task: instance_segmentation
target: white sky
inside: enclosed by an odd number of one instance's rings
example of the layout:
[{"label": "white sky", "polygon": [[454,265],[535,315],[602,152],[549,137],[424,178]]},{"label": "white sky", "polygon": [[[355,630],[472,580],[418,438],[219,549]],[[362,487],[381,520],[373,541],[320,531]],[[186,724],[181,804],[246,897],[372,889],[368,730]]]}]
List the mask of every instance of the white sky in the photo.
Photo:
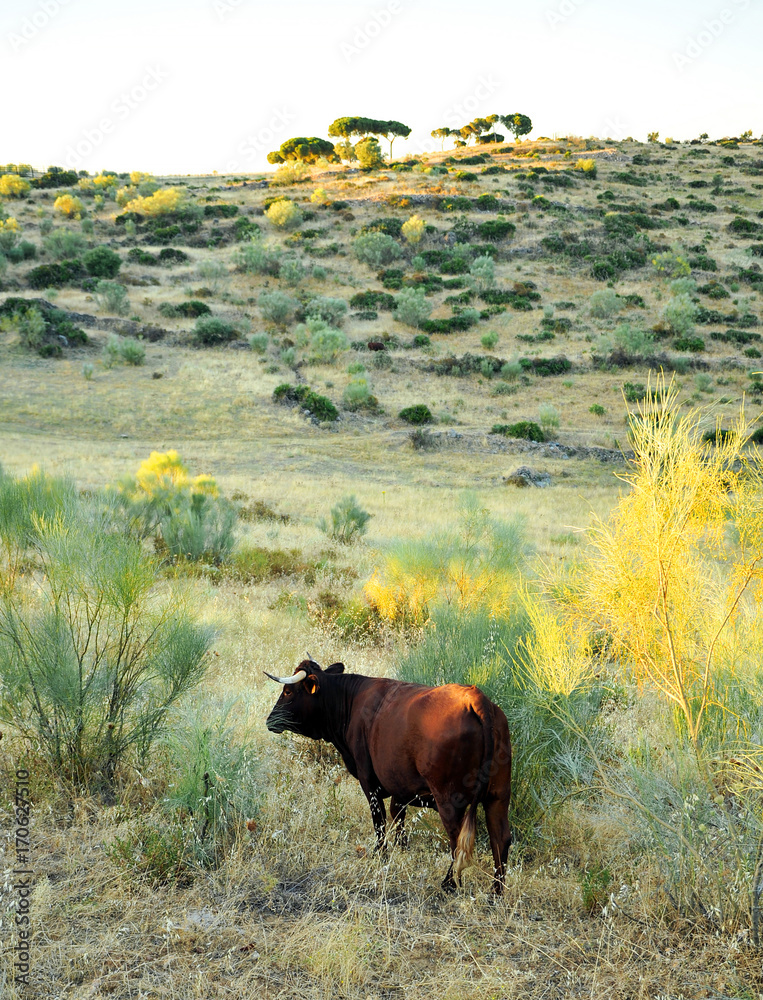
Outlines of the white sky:
[{"label": "white sky", "polygon": [[414,128],[409,142],[395,141],[395,155],[440,147],[428,134],[441,125],[459,126],[479,114],[522,112],[533,118],[533,136],[568,134],[644,138],[649,131],[686,140],[706,130],[713,138],[752,129],[757,138],[763,130],[763,0],[544,0],[511,3],[506,0],[380,0],[373,2],[280,0],[53,0],[3,0],[0,9],[0,67],[5,84],[0,137],[0,162],[70,165],[80,169],[143,170],[159,174],[266,170],[266,153],[294,135],[326,136],[329,123],[341,115],[399,119]]}]

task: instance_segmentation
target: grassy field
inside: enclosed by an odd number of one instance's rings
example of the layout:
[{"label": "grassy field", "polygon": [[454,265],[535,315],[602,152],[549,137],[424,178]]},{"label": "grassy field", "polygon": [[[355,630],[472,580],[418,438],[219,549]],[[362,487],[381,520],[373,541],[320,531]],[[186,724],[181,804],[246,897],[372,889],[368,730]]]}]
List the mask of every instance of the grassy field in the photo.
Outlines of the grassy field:
[{"label": "grassy field", "polygon": [[[218,629],[209,671],[178,712],[225,718],[251,753],[256,812],[249,829],[242,824],[218,865],[163,878],[118,862],[114,843],[140,840],[141,823],[158,822],[173,779],[170,751],[163,745],[144,771],[125,766],[115,803],[58,784],[33,745],[6,729],[2,739],[4,884],[0,891],[3,941],[12,940],[12,788],[19,759],[33,767],[33,986],[27,991],[13,983],[13,953],[6,946],[0,964],[2,996],[61,998],[420,998],[757,998],[763,994],[760,953],[751,946],[748,902],[734,919],[678,907],[626,804],[593,788],[562,804],[510,853],[506,896],[490,901],[487,843],[455,898],[438,891],[448,858],[436,813],[414,816],[411,851],[372,858],[372,828],[363,793],[332,752],[265,731],[264,720],[278,692],[261,671],[289,675],[308,649],[322,664],[341,659],[354,672],[393,676],[423,633],[387,627],[368,637],[338,631],[320,610],[363,600],[363,587],[396,543],[433,538],[454,525],[467,490],[498,520],[519,519],[529,552],[524,571],[530,581],[560,577],[588,551],[591,520],[607,517],[624,490],[622,451],[629,448],[627,391],[641,396],[660,368],[674,375],[683,412],[712,404],[705,427],[726,426],[744,398],[751,418],[759,401],[762,272],[763,156],[760,147],[569,140],[456,150],[367,174],[347,167],[314,168],[291,185],[259,177],[160,178],[202,211],[168,239],[189,258],[171,267],[135,263],[134,247],[156,255],[168,243],[143,218],[131,229],[114,223],[120,209],[81,190],[91,228],[54,212],[56,192],[38,191],[3,205],[37,255],[0,270],[2,295],[44,299],[79,316],[89,342],[43,358],[22,344],[18,319],[8,314],[0,332],[0,464],[19,477],[36,465],[92,491],[134,473],[152,451],[177,450],[193,475],[207,473],[244,507],[258,500],[284,518],[252,517],[239,523],[236,546],[294,553],[295,570],[247,582],[231,573],[166,571],[189,587],[199,615]],[[454,316],[466,306],[482,313],[470,328],[412,343],[420,331],[379,308],[374,319],[351,305],[341,327],[350,345],[332,364],[314,362],[294,319],[280,327],[263,316],[260,295],[281,288],[304,310],[314,297],[349,298],[367,289],[399,296],[402,287],[426,287],[432,320]],[[654,692],[609,665],[603,718],[613,758],[641,762],[645,745],[669,757],[673,740],[670,711]],[[78,280],[36,292],[28,284],[33,269],[53,260],[52,229],[82,235],[85,245],[116,250],[130,305],[124,317],[110,314]],[[428,226],[422,240],[384,268],[361,264],[352,249],[363,228],[417,214]],[[160,306],[201,300],[237,332],[227,345],[202,348],[194,341],[194,319],[171,318]],[[348,547],[332,542],[317,524],[348,493],[372,516],[364,539]],[[267,249],[303,265],[296,284],[238,266],[254,223]],[[308,385],[339,407],[338,421],[322,424],[272,399],[282,383]],[[529,309],[481,300],[467,264],[486,250],[494,259],[494,290],[515,293]],[[144,335],[145,364],[106,364],[103,347],[116,332]],[[434,415],[429,448],[416,449],[399,411],[425,403]],[[466,240],[467,273],[448,274],[412,258],[439,249],[446,258]],[[304,213],[299,226],[281,231],[264,212],[273,196],[286,196]],[[490,431],[522,420],[545,424],[546,442],[534,444]],[[346,387],[362,374],[379,405],[352,410],[342,405]],[[551,475],[550,487],[520,489],[504,480],[522,465]],[[477,228],[493,219],[513,222],[514,235],[493,242]],[[566,358],[561,374],[540,376],[534,359]],[[265,332],[268,346],[258,354],[246,338]],[[614,294],[600,310],[591,304],[606,289]]]}]

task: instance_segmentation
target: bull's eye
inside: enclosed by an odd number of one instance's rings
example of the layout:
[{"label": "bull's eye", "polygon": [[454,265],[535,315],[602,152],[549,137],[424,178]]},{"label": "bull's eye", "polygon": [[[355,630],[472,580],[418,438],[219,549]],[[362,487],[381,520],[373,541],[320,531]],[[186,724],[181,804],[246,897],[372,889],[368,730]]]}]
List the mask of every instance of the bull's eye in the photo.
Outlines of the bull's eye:
[{"label": "bull's eye", "polygon": [[288,698],[292,696],[292,692],[291,688],[287,687],[286,686],[283,693],[284,697]]}]

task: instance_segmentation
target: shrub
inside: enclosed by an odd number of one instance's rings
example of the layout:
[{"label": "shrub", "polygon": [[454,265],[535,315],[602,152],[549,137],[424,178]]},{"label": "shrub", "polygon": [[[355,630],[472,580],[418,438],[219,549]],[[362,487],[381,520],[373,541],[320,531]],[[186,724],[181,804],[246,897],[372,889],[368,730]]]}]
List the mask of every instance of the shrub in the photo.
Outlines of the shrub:
[{"label": "shrub", "polygon": [[367,525],[372,516],[360,507],[354,495],[346,495],[331,510],[330,523],[323,517],[318,523],[318,527],[333,540],[343,544],[348,544],[358,540],[367,530]]},{"label": "shrub", "polygon": [[18,333],[20,345],[31,350],[39,350],[43,345],[47,326],[44,316],[38,308],[32,306],[3,317],[0,321],[0,329],[6,331],[13,330]]},{"label": "shrub", "polygon": [[216,294],[226,282],[229,274],[227,267],[222,261],[216,260],[205,260],[200,262],[197,269],[199,278]]},{"label": "shrub", "polygon": [[83,254],[87,245],[86,240],[78,233],[65,229],[55,229],[42,241],[45,252],[57,260],[76,258]]},{"label": "shrub", "polygon": [[524,439],[539,442],[545,442],[545,436],[542,429],[537,423],[530,421],[522,421],[512,424],[495,424],[491,429],[491,433],[513,438]]},{"label": "shrub", "polygon": [[398,417],[407,423],[417,425],[432,423],[434,422],[434,416],[425,404],[416,404],[405,408],[399,412]]},{"label": "shrub", "polygon": [[268,348],[269,338],[266,333],[259,333],[257,334],[253,334],[248,337],[248,342],[251,349],[258,354],[264,354]]},{"label": "shrub", "polygon": [[554,429],[558,429],[560,422],[560,416],[558,411],[553,404],[542,404],[539,408],[539,418],[541,427],[545,434]]},{"label": "shrub", "polygon": [[495,282],[495,265],[492,258],[487,255],[476,257],[472,263],[470,269],[471,276],[475,279],[478,290],[483,291],[492,288]]},{"label": "shrub", "polygon": [[400,244],[392,237],[382,232],[374,232],[358,236],[354,241],[353,248],[358,260],[374,268],[383,267],[401,256],[403,252]]},{"label": "shrub", "polygon": [[249,242],[244,244],[234,255],[234,262],[239,271],[275,276],[279,274],[280,265],[280,251],[266,247],[258,234],[252,236]]},{"label": "shrub", "polygon": [[281,198],[271,204],[265,213],[269,221],[279,229],[290,229],[296,227],[301,221],[303,217],[302,213],[298,205],[288,199]]},{"label": "shrub", "polygon": [[390,311],[395,308],[396,301],[395,297],[387,293],[383,292],[369,290],[369,291],[357,293],[350,298],[350,307],[357,310],[385,310]]},{"label": "shrub", "polygon": [[514,235],[516,231],[516,227],[513,223],[502,220],[489,220],[477,226],[477,231],[481,238],[490,241],[500,241]]},{"label": "shrub", "polygon": [[127,288],[119,283],[107,280],[99,280],[95,288],[95,298],[101,308],[118,315],[124,315],[129,311],[130,305],[127,295]]},{"label": "shrub", "polygon": [[280,264],[279,273],[279,278],[292,287],[296,287],[304,278],[306,274],[306,269],[303,263],[296,257],[283,258]]},{"label": "shrub", "polygon": [[581,171],[586,179],[595,179],[597,175],[597,162],[593,159],[578,159],[575,164],[575,169]]},{"label": "shrub", "polygon": [[237,337],[238,333],[234,326],[221,318],[209,315],[199,317],[196,322],[192,331],[193,341],[200,346],[212,346],[229,342]]},{"label": "shrub", "polygon": [[294,298],[279,290],[275,290],[271,292],[262,292],[258,298],[258,305],[264,318],[277,326],[284,327],[293,319],[298,303]]},{"label": "shrub", "polygon": [[658,254],[652,259],[652,263],[658,273],[667,275],[668,277],[677,278],[689,275],[691,269],[689,263],[682,255],[675,251],[668,251]]},{"label": "shrub", "polygon": [[180,209],[183,201],[183,193],[179,188],[171,187],[157,190],[148,197],[138,197],[128,202],[125,206],[125,213],[133,213],[154,218],[173,213]]},{"label": "shrub", "polygon": [[396,298],[395,318],[400,322],[417,329],[428,318],[432,310],[432,306],[426,299],[426,294],[424,288],[404,288]]},{"label": "shrub", "polygon": [[[116,521],[113,505],[77,496],[74,489],[36,473],[24,482],[2,477],[3,510],[13,512],[1,525],[4,546],[20,546],[32,553],[40,572],[14,581],[0,609],[0,674],[3,680],[1,714],[38,748],[57,776],[77,786],[110,794],[120,764],[130,756],[142,767],[158,737],[164,733],[168,709],[203,678],[212,631],[196,622],[185,600],[165,586],[157,590],[158,564]],[[42,498],[52,509],[50,518],[32,517]]]},{"label": "shrub", "polygon": [[628,355],[634,355],[638,356],[646,354],[653,348],[654,342],[653,334],[646,332],[627,323],[617,325],[612,335],[612,339],[614,348],[623,352]]},{"label": "shrub", "polygon": [[596,403],[589,406],[589,412],[596,416],[604,416],[607,410],[600,404]]},{"label": "shrub", "polygon": [[20,198],[25,196],[30,190],[31,185],[27,181],[15,174],[5,174],[0,177],[0,196],[11,198]]},{"label": "shrub", "polygon": [[142,463],[134,477],[127,476],[119,484],[119,496],[135,530],[144,537],[153,536],[156,549],[167,553],[173,560],[203,561],[218,564],[229,556],[234,544],[235,508],[221,496],[214,478],[203,474],[192,478],[177,452],[169,451],[165,453],[154,452]]},{"label": "shrub", "polygon": [[68,194],[58,196],[54,203],[54,210],[65,216],[79,218],[84,210],[84,205],[80,199]]},{"label": "shrub", "polygon": [[378,407],[378,400],[370,393],[370,387],[366,378],[360,377],[356,377],[351,380],[345,388],[342,401],[344,408],[350,411],[355,411],[361,409],[376,410]]},{"label": "shrub", "polygon": [[274,389],[273,397],[274,401],[285,405],[298,405],[318,421],[325,422],[331,422],[336,421],[339,415],[335,406],[328,398],[314,392],[305,385],[293,386],[285,382]]},{"label": "shrub", "polygon": [[146,348],[142,342],[134,338],[125,338],[121,340],[119,347],[119,355],[126,364],[133,366],[140,366],[144,364],[146,355]]},{"label": "shrub", "polygon": [[316,317],[307,320],[306,329],[309,333],[309,345],[312,359],[318,362],[329,364],[333,363],[342,353],[349,349],[350,345],[348,338],[342,331],[333,327]]},{"label": "shrub", "polygon": [[705,343],[703,339],[699,337],[683,337],[675,339],[673,347],[678,351],[697,353],[705,350]]},{"label": "shrub", "polygon": [[736,217],[727,227],[730,232],[743,238],[753,238],[763,231],[763,226],[750,220],[740,217]]},{"label": "shrub", "polygon": [[696,308],[688,294],[678,294],[669,300],[662,309],[662,319],[670,328],[672,332],[682,337],[688,337],[694,330],[694,324],[696,317]]},{"label": "shrub", "polygon": [[384,165],[384,159],[378,141],[375,137],[369,136],[355,144],[354,151],[356,157],[362,169],[367,170],[378,169]]},{"label": "shrub", "polygon": [[409,244],[416,244],[420,242],[424,234],[426,226],[424,220],[414,214],[401,226],[401,234]]},{"label": "shrub", "polygon": [[608,319],[621,310],[623,303],[619,296],[611,289],[602,289],[593,293],[589,300],[589,312],[592,317],[599,318]]},{"label": "shrub", "polygon": [[494,349],[497,344],[500,336],[494,331],[490,331],[484,334],[483,334],[480,341],[483,348],[490,350]]},{"label": "shrub", "polygon": [[84,255],[83,262],[86,269],[91,276],[102,278],[115,278],[122,264],[119,254],[105,246],[99,246],[87,251]]},{"label": "shrub", "polygon": [[345,318],[348,310],[348,305],[346,301],[338,298],[324,297],[316,297],[309,302],[305,310],[307,317],[317,317],[329,324],[339,327]]}]

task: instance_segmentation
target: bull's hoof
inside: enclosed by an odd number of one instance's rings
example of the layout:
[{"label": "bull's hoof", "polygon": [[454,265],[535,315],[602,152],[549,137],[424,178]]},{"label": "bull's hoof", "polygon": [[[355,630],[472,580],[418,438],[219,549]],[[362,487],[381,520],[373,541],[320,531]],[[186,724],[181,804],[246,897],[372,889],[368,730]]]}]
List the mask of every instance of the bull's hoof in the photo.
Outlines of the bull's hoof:
[{"label": "bull's hoof", "polygon": [[447,878],[442,882],[441,887],[444,892],[451,893],[456,893],[457,887],[455,881],[451,878]]}]

